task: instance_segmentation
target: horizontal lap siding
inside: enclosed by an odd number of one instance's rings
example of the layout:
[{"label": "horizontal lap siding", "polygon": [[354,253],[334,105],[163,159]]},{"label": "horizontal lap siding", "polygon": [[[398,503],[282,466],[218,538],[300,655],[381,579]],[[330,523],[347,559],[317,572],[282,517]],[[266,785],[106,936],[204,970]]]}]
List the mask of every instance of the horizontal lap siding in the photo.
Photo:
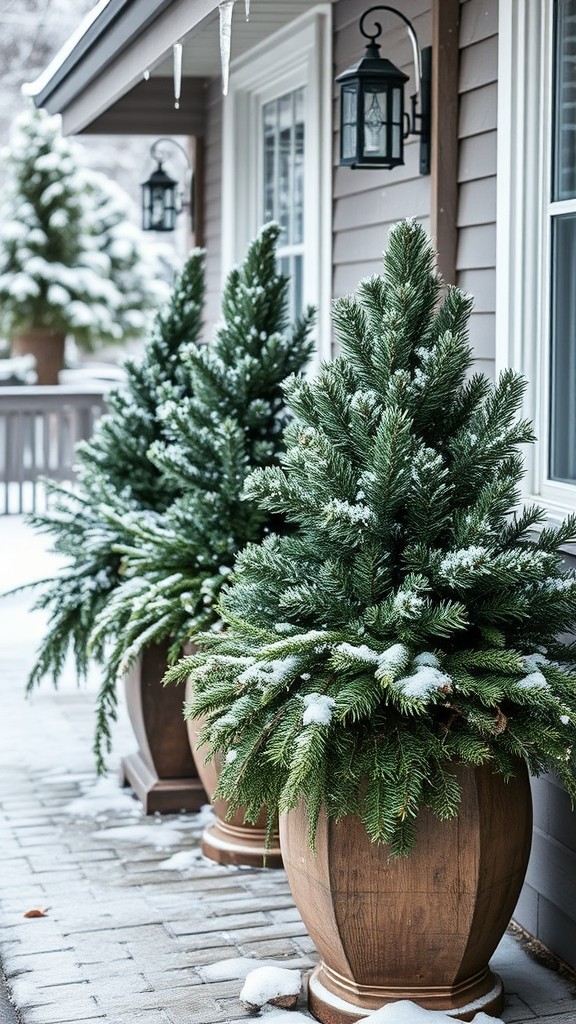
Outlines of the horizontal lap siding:
[{"label": "horizontal lap siding", "polygon": [[[515,920],[533,934],[553,952],[571,966],[576,968],[576,813],[572,810],[569,797],[563,786],[552,773],[532,780],[534,823],[532,850],[524,887],[514,914]],[[565,554],[566,568],[576,569],[576,560],[572,555]]]},{"label": "horizontal lap siding", "polygon": [[550,949],[573,967],[576,967],[576,833],[575,816],[571,809],[569,797],[564,789],[552,775],[532,780],[534,811],[534,828],[531,855],[525,884],[514,914],[515,920],[533,934]]},{"label": "horizontal lap siding", "polygon": [[474,351],[476,369],[494,376],[495,337],[496,193],[496,159],[498,19],[498,3],[494,0],[465,0],[460,7],[459,134],[457,284],[474,297],[474,308],[470,325],[470,342]]},{"label": "horizontal lap siding", "polygon": [[[476,297],[470,332],[478,368],[493,376],[494,369],[497,67],[497,4],[492,0],[467,0],[461,4],[460,44],[461,48],[459,98],[459,156],[458,243],[457,258],[458,284]],[[419,146],[417,139],[406,140],[405,165],[390,171],[353,170],[338,167],[338,102],[335,90],[334,117],[333,268],[333,295],[339,296],[353,291],[362,277],[379,271],[390,225],[409,215],[430,228],[430,178],[418,174]],[[338,0],[334,6],[334,77],[357,59],[362,51],[358,31],[358,5],[350,0]],[[412,75],[411,48],[402,27],[394,28],[393,18],[386,25],[386,54],[407,73]],[[411,0],[402,11],[413,21],[422,47],[431,41],[432,17],[430,0]]]},{"label": "horizontal lap siding", "polygon": [[[470,326],[470,340],[475,356],[475,369],[493,376],[495,347],[497,105],[498,3],[494,0],[467,0],[461,3],[459,96],[458,241],[457,258],[458,284],[475,298],[475,304]],[[513,918],[569,964],[576,967],[576,818],[565,790],[552,775],[532,780],[534,808],[534,827],[532,851],[526,880]]]},{"label": "horizontal lap siding", "polygon": [[204,235],[203,245],[206,249],[206,300],[205,329],[207,337],[211,336],[214,325],[220,317],[221,272],[222,190],[222,106],[221,83],[219,78],[211,81],[208,88],[207,105],[207,126],[205,142]]},{"label": "horizontal lap siding", "polygon": [[[458,148],[457,283],[476,300],[469,333],[475,356],[475,369],[492,376],[494,372],[496,237],[497,20],[497,0],[465,0],[461,3]],[[418,144],[416,140],[406,142],[406,165],[391,171],[352,170],[338,167],[338,100],[335,86],[333,112],[333,296],[341,296],[355,290],[360,279],[379,271],[390,225],[404,217],[413,216],[430,228],[430,178],[418,174]],[[535,820],[533,851],[526,882],[514,917],[564,960],[576,967],[576,815],[571,811],[566,793],[552,776],[533,781]],[[218,319],[221,282],[221,142],[222,104],[219,79],[209,86],[206,146],[205,243],[207,250],[207,321],[210,326]],[[358,29],[359,8],[357,0],[334,0],[334,77],[357,59],[363,51]],[[431,36],[431,0],[407,0],[402,9],[414,22],[422,46],[429,44]],[[412,75],[410,46],[402,30],[387,28],[387,55]]]},{"label": "horizontal lap siding", "polygon": [[[338,166],[339,152],[339,108],[338,91],[335,86],[333,113],[333,161],[334,165],[333,218],[333,295],[337,297],[353,292],[362,278],[380,271],[389,228],[402,217],[414,217],[430,230],[430,179],[419,175],[419,142],[414,139],[405,140],[405,165],[391,170],[354,170]],[[358,27],[360,10],[356,0],[338,0],[334,4],[334,78],[346,68],[357,61],[364,51]],[[406,73],[413,77],[412,52],[408,37],[400,23],[390,15],[381,15],[386,38],[386,55]],[[412,20],[421,45],[426,47],[431,41],[431,0],[408,0],[402,7],[403,13]],[[413,91],[411,81],[408,90]]]}]

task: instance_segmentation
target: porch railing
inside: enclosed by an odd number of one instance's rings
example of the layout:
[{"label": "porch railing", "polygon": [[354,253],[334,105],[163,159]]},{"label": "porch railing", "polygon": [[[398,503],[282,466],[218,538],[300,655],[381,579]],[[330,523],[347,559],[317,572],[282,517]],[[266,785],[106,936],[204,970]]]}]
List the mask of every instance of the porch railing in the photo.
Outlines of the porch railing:
[{"label": "porch railing", "polygon": [[72,481],[74,477],[74,448],[77,441],[90,438],[96,421],[106,409],[107,385],[61,386],[0,387],[0,515],[34,511],[45,506],[45,493],[40,478],[47,477],[60,481]]}]

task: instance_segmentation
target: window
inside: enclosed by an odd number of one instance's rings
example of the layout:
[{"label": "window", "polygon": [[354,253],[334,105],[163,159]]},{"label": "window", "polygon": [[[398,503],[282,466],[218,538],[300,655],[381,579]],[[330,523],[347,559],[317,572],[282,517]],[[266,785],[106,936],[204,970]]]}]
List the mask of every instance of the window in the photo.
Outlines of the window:
[{"label": "window", "polygon": [[498,370],[510,366],[524,374],[528,382],[524,413],[533,420],[539,441],[534,451],[528,453],[527,492],[547,506],[553,518],[576,508],[576,0],[555,0],[541,5],[528,0],[510,0],[499,8],[499,65],[496,349]]},{"label": "window", "polygon": [[328,358],[331,350],[330,308],[331,296],[331,107],[332,99],[331,56],[331,5],[319,4],[231,65],[229,94],[223,105],[223,191],[222,224],[223,274],[242,258],[245,248],[264,222],[278,220],[282,230],[278,251],[280,269],[290,277],[290,314],[295,315],[310,303],[318,309],[316,333],[318,357]]},{"label": "window", "polygon": [[262,217],[264,222],[277,221],[281,228],[278,254],[281,271],[290,277],[290,316],[294,317],[302,312],[304,306],[303,295],[304,231],[305,214],[304,203],[305,107],[305,88],[301,87],[264,105],[262,111],[263,188],[262,199]]},{"label": "window", "polygon": [[552,67],[553,87],[553,107],[551,151],[551,192],[548,212],[550,241],[550,378],[549,473],[551,480],[576,485],[576,63],[576,0],[554,0],[554,15]]}]

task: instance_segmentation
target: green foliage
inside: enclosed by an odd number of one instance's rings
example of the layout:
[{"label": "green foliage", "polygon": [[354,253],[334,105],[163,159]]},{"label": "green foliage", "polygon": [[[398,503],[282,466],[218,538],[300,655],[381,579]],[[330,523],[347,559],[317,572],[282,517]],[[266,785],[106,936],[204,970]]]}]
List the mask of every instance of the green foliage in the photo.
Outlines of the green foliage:
[{"label": "green foliage", "polygon": [[[66,564],[55,578],[45,581],[35,606],[50,610],[48,628],[28,682],[30,689],[48,674],[58,683],[68,651],[72,652],[79,678],[86,674],[90,657],[103,666],[106,662],[105,635],[89,644],[94,623],[122,581],[121,557],[115,547],[128,536],[125,523],[139,511],[152,516],[152,509],[161,508],[175,495],[174,486],[147,457],[148,448],[162,435],[163,423],[158,411],[169,395],[179,397],[185,393],[186,376],[182,368],[181,355],[183,348],[197,342],[201,327],[204,290],[204,254],[198,250],[191,254],[166,306],[159,310],[148,346],[140,363],[128,362],[126,383],[108,396],[110,412],[100,420],[90,441],[78,445],[79,480],[75,490],[49,483],[49,509],[30,518],[34,526],[52,537],[54,550],[65,558]],[[100,731],[109,738],[109,719],[114,716],[115,703],[107,703],[107,715],[99,708]]]},{"label": "green foliage", "polygon": [[201,653],[183,660],[168,673],[168,681],[192,677],[195,697],[187,713],[207,716],[203,740],[225,756],[219,794],[255,814],[263,803],[271,814],[307,801],[312,844],[320,805],[334,818],[358,812],[373,841],[389,843],[395,855],[410,851],[418,808],[428,806],[440,819],[456,815],[460,796],[451,763],[487,764],[508,779],[522,757],[534,773],[554,768],[575,797],[576,646],[557,639],[575,627],[576,577],[564,569],[558,546],[576,535],[574,516],[558,529],[532,530],[545,519],[539,508],[517,509],[524,462],[518,446],[534,441],[531,426],[519,417],[524,383],[510,370],[495,384],[470,372],[472,361],[466,330],[472,300],[453,287],[442,297],[432,249],[421,226],[405,221],[392,230],[382,276],[362,283],[356,296],[336,302],[334,317],[343,354],[310,381],[292,377],[285,390],[295,417],[286,430],[281,466],[259,468],[248,478],[243,494],[261,509],[293,523],[293,531],[246,546],[237,559],[231,586],[219,599],[224,631],[201,634]]},{"label": "green foliage", "polygon": [[276,249],[279,227],[268,224],[250,247],[243,263],[230,274],[223,295],[221,320],[211,346],[187,346],[181,365],[183,388],[167,399],[160,411],[164,435],[149,445],[150,464],[171,502],[158,500],[152,508],[127,515],[109,508],[107,521],[123,537],[114,546],[121,559],[122,581],[96,616],[90,642],[96,651],[111,640],[99,701],[100,713],[97,747],[107,738],[106,718],[115,705],[116,683],[147,644],[170,637],[172,658],[180,656],[183,644],[192,633],[215,624],[217,598],[241,546],[259,540],[271,527],[270,517],[242,492],[249,471],[271,466],[279,454],[286,417],[282,384],[288,376],[299,372],[311,353],[310,331],[314,313],[310,310],[292,326],[287,319],[287,279],[276,270]]}]

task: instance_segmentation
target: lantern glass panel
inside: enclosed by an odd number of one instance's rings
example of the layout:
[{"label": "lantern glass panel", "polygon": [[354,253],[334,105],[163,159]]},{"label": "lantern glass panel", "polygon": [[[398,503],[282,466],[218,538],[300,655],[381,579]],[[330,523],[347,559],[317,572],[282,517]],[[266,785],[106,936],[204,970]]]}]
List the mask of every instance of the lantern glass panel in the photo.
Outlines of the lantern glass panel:
[{"label": "lantern glass panel", "polygon": [[403,111],[403,90],[395,87],[392,91],[392,150],[391,154],[393,159],[398,160],[402,159]]},{"label": "lantern glass panel", "polygon": [[356,156],[357,148],[356,142],[357,130],[357,82],[343,84],[341,91],[342,117],[341,134],[341,145],[342,159],[349,160]]},{"label": "lantern glass panel", "polygon": [[387,128],[388,120],[387,111],[388,91],[386,87],[379,84],[365,83],[364,90],[364,154],[374,157],[386,157],[388,152],[387,141]]},{"label": "lantern glass panel", "polygon": [[143,183],[142,188],[142,226],[143,230],[150,230],[149,200],[149,191],[147,185]]},{"label": "lantern glass panel", "polygon": [[164,214],[165,194],[163,188],[153,188],[151,195],[151,219],[153,227],[157,230],[164,228]]}]

